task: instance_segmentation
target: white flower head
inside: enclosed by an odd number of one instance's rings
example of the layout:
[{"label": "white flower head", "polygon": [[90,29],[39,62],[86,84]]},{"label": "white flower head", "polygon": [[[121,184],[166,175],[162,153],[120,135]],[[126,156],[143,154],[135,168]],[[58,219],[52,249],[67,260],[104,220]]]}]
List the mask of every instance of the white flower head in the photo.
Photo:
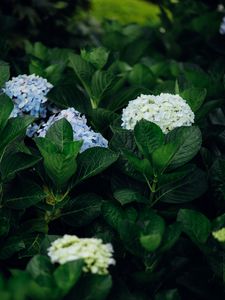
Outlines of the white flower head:
[{"label": "white flower head", "polygon": [[113,249],[111,244],[103,244],[102,239],[90,238],[80,238],[74,235],[64,235],[63,237],[58,239],[53,242],[48,250],[48,254],[50,258],[52,263],[56,263],[63,264],[67,262],[77,260],[82,258],[84,262],[83,271],[101,275],[108,274],[108,267],[111,265],[115,265],[115,261],[113,258]]},{"label": "white flower head", "polygon": [[141,94],[138,98],[129,102],[128,106],[123,110],[122,117],[122,127],[128,130],[133,130],[137,122],[143,119],[154,123],[160,127],[164,134],[166,134],[170,131],[177,127],[186,126],[191,126],[194,122],[194,114],[190,107],[184,99],[178,95],[171,94],[167,93],[162,93],[159,95],[145,95]]}]

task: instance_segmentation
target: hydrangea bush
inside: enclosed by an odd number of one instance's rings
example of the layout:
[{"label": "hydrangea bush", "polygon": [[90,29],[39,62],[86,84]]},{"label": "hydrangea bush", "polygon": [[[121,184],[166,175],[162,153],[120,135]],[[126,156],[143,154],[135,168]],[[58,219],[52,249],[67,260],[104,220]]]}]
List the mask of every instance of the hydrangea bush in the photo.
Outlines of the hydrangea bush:
[{"label": "hydrangea bush", "polygon": [[[0,222],[0,299],[41,300],[60,300],[64,299],[89,300],[181,300],[223,299],[225,295],[224,274],[224,236],[225,220],[224,187],[225,154],[224,147],[225,120],[224,95],[224,38],[220,31],[221,20],[224,16],[223,8],[218,9],[216,2],[189,1],[161,1],[161,22],[158,27],[144,28],[134,25],[122,27],[116,23],[107,24],[98,48],[84,49],[78,54],[72,49],[50,49],[39,43],[27,44],[27,57],[18,65],[9,59],[11,71],[8,63],[0,61],[0,193],[1,197]],[[31,75],[18,75],[14,70],[21,70],[22,74],[28,70]]]}]

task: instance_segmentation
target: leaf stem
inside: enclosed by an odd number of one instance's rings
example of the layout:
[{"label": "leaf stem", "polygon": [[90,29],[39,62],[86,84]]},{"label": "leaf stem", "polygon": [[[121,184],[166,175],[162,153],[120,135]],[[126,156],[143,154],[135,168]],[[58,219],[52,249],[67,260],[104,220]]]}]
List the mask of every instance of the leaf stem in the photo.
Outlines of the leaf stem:
[{"label": "leaf stem", "polygon": [[156,190],[156,188],[158,181],[157,175],[154,175],[154,176],[151,188],[150,203],[151,207],[152,206],[154,202],[153,201]]}]

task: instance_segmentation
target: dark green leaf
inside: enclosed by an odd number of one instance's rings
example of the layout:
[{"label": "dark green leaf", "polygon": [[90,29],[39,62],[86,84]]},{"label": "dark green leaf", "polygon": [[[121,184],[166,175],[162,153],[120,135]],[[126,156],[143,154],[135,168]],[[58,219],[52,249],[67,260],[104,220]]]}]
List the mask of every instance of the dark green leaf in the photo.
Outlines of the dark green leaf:
[{"label": "dark green leaf", "polygon": [[[13,109],[13,103],[11,99],[7,96],[5,94],[1,94],[0,97],[0,133],[5,128],[7,121]],[[0,73],[1,75],[1,70]]]},{"label": "dark green leaf", "polygon": [[177,217],[177,221],[181,223],[183,231],[195,242],[201,243],[205,243],[207,240],[209,236],[211,230],[211,226],[210,222],[206,216],[205,216],[201,213],[200,212],[188,209],[181,209],[178,214]]},{"label": "dark green leaf", "polygon": [[207,93],[207,90],[205,89],[197,88],[193,87],[186,90],[184,90],[181,94],[182,98],[185,99],[191,108],[193,112],[195,112],[200,108],[204,101]]},{"label": "dark green leaf", "polygon": [[138,191],[126,188],[118,190],[116,190],[113,195],[114,195],[114,198],[119,201],[121,205],[124,205],[133,202],[141,202],[146,203],[147,201],[147,199],[141,195]]},{"label": "dark green leaf", "polygon": [[149,212],[148,219],[145,223],[144,231],[143,229],[141,232],[140,241],[142,246],[148,251],[150,252],[154,252],[160,245],[162,241],[163,236],[165,229],[165,223],[163,219],[158,215],[153,212]]},{"label": "dark green leaf", "polygon": [[112,151],[108,149],[99,147],[94,147],[89,149],[88,149],[79,155],[78,158],[77,163],[78,161],[78,167],[76,175],[76,184],[77,184],[86,179],[96,175],[103,171],[118,159],[118,155],[116,154]]},{"label": "dark green leaf", "polygon": [[57,285],[61,291],[61,295],[66,295],[72,287],[76,284],[80,277],[82,273],[83,261],[81,260],[76,260],[74,261],[68,262],[58,267],[53,274],[55,280]]},{"label": "dark green leaf", "polygon": [[147,159],[151,153],[152,153],[163,144],[164,140],[164,136],[160,128],[155,124],[143,119],[137,123],[134,129],[134,133],[136,142],[140,150],[145,156]]},{"label": "dark green leaf", "polygon": [[35,165],[41,158],[39,157],[24,153],[21,152],[10,155],[4,156],[3,157],[0,168],[1,173],[3,180],[5,180],[12,179],[19,171],[27,169]]},{"label": "dark green leaf", "polygon": [[10,71],[9,64],[2,61],[0,61],[0,88],[4,86],[2,85],[6,84],[4,83],[9,80],[10,75]]},{"label": "dark green leaf", "polygon": [[43,190],[40,186],[33,182],[29,181],[18,181],[17,179],[17,181],[14,185],[13,189],[10,189],[7,193],[4,198],[6,206],[11,208],[14,209],[22,209],[27,208],[36,204],[40,201],[45,197],[45,194]]},{"label": "dark green leaf", "polygon": [[61,215],[64,222],[72,226],[79,227],[84,226],[88,224],[98,217],[101,211],[102,199],[101,197],[95,194],[82,194],[75,198],[70,200],[63,210]]},{"label": "dark green leaf", "polygon": [[192,127],[180,127],[176,128],[167,134],[166,138],[168,143],[172,143],[176,145],[177,148],[170,162],[170,168],[176,168],[183,165],[189,161],[197,154],[200,149],[202,141],[201,132],[198,127],[194,126],[190,126]]}]

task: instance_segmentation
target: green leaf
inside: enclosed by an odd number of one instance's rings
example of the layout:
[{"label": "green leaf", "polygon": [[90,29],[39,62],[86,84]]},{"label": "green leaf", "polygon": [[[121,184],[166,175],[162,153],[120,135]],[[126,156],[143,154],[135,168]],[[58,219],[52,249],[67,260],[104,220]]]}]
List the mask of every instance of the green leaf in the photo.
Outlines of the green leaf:
[{"label": "green leaf", "polygon": [[80,300],[106,300],[112,286],[112,279],[110,275],[96,275],[92,274],[84,277],[79,281],[79,286],[77,285],[74,291],[74,295],[73,299]]},{"label": "green leaf", "polygon": [[91,79],[95,71],[91,64],[82,59],[79,55],[70,53],[69,58],[71,65],[77,76],[81,82],[89,96],[91,97],[91,88],[90,90],[91,83]]},{"label": "green leaf", "polygon": [[146,66],[141,64],[135,64],[130,73],[128,78],[132,86],[144,86],[148,88],[154,84],[155,80],[154,76],[150,69]]},{"label": "green leaf", "polygon": [[152,153],[152,159],[153,163],[154,171],[159,174],[164,172],[166,168],[170,165],[171,161],[173,161],[174,156],[177,150],[177,145],[172,143],[168,143],[166,144],[161,146]]},{"label": "green leaf", "polygon": [[17,173],[21,171],[29,168],[35,165],[41,158],[26,153],[20,152],[19,153],[15,153],[11,155],[3,156],[2,163],[1,161],[0,169],[3,181],[4,180],[8,180],[13,178],[16,174]]},{"label": "green leaf", "polygon": [[[113,93],[111,96],[107,97],[105,102],[105,106],[107,109],[115,112],[121,109],[126,106],[131,99],[135,99],[137,97],[142,93],[146,94],[149,93],[149,90],[143,87],[135,87],[131,86],[133,87],[128,87],[120,88],[120,89],[117,93]],[[110,97],[110,102],[109,100]]]},{"label": "green leaf", "polygon": [[171,143],[176,144],[177,148],[170,162],[170,168],[176,168],[183,165],[188,162],[197,154],[200,149],[202,141],[201,132],[199,128],[195,126],[190,126],[192,127],[180,127],[176,128],[167,134],[166,139],[167,143]]},{"label": "green leaf", "polygon": [[13,236],[4,241],[4,244],[1,246],[0,251],[0,260],[4,260],[9,258],[16,253],[25,248],[25,245],[21,237],[15,236]]},{"label": "green leaf", "polygon": [[73,130],[71,124],[64,118],[55,122],[48,130],[46,134],[46,138],[48,139],[59,147],[62,152],[65,143],[73,141]]},{"label": "green leaf", "polygon": [[31,233],[32,234],[28,234],[24,235],[23,233],[23,238],[22,238],[25,245],[25,248],[20,251],[19,254],[19,258],[33,257],[35,255],[40,253],[41,245],[42,241],[44,237],[44,234],[38,233],[35,234]]},{"label": "green leaf", "polygon": [[64,208],[61,214],[61,216],[64,222],[72,226],[79,227],[84,226],[88,224],[98,217],[101,211],[102,199],[101,197],[95,194],[94,194],[88,193],[90,194],[82,194],[77,197],[73,199],[70,199],[69,202]]},{"label": "green leaf", "polygon": [[102,206],[102,213],[103,217],[107,223],[111,226],[116,230],[119,231],[119,225],[121,221],[123,221],[125,214],[121,207],[120,206],[110,202],[107,202],[105,201]]},{"label": "green leaf", "polygon": [[50,275],[50,274],[54,269],[54,267],[47,256],[39,255],[35,255],[29,262],[27,265],[26,270],[31,274],[32,278],[36,279],[37,278],[40,276],[43,276]]},{"label": "green leaf", "polygon": [[116,154],[112,151],[108,149],[99,147],[95,147],[88,149],[79,155],[77,160],[78,166],[76,177],[76,184],[80,183],[82,181],[86,180],[86,179],[96,175],[103,171],[117,160],[118,156],[117,154]]},{"label": "green leaf", "polygon": [[18,180],[13,184],[13,188],[7,191],[7,192],[4,197],[5,205],[10,208],[15,209],[22,209],[27,208],[36,204],[42,200],[45,196],[45,194],[42,188],[34,182],[26,180]]},{"label": "green leaf", "polygon": [[114,77],[114,76],[111,72],[107,71],[105,71],[97,70],[94,74],[92,78],[91,85],[92,97],[96,104],[97,105],[99,104],[103,94],[105,92],[109,89],[113,81]]},{"label": "green leaf", "polygon": [[196,112],[202,105],[205,99],[207,92],[207,90],[205,89],[197,88],[193,87],[186,90],[184,90],[181,94],[182,98],[185,99],[191,108],[193,112]]},{"label": "green leaf", "polygon": [[162,241],[163,236],[165,229],[165,223],[163,219],[159,216],[153,212],[148,213],[148,219],[149,220],[145,221],[145,225],[144,230],[141,231],[140,241],[142,246],[148,251],[150,252],[154,252],[160,245]]},{"label": "green leaf", "polygon": [[22,136],[25,135],[27,127],[33,122],[34,118],[30,116],[24,116],[22,117],[18,117],[9,119],[4,129],[3,130],[0,135],[0,154],[2,155],[3,152],[5,148],[17,138]]},{"label": "green leaf", "polygon": [[99,132],[100,131],[105,130],[111,123],[119,117],[119,115],[115,113],[105,109],[101,108],[95,108],[97,109],[93,109],[91,115],[92,121]]},{"label": "green leaf", "polygon": [[193,171],[188,173],[188,175],[174,182],[172,182],[164,186],[160,187],[160,191],[157,195],[157,201],[161,201],[162,202],[178,204],[192,201],[197,198],[201,196],[206,190],[207,189],[207,185],[206,176],[204,172],[197,168],[194,168]]},{"label": "green leaf", "polygon": [[82,260],[76,260],[74,261],[68,262],[58,267],[53,274],[55,280],[58,287],[61,291],[61,295],[66,295],[70,290],[77,282],[81,276],[82,272],[83,262]]},{"label": "green leaf", "polygon": [[166,228],[163,238],[163,240],[161,244],[159,249],[158,250],[160,253],[165,252],[171,249],[177,241],[179,238],[181,234],[181,227],[179,223],[175,223],[173,224],[172,224],[167,227]]},{"label": "green leaf", "polygon": [[89,101],[85,94],[80,91],[77,87],[76,82],[68,83],[63,83],[65,82],[53,87],[48,94],[48,98],[54,103],[58,106],[61,107],[66,108],[73,107],[77,110],[82,113],[89,113],[91,110],[91,106]]},{"label": "green leaf", "polygon": [[126,220],[121,220],[118,225],[120,237],[123,242],[125,248],[134,255],[140,257],[141,257],[144,255],[145,251],[143,247],[140,242],[140,238],[141,232],[139,226],[132,221]]},{"label": "green leaf", "polygon": [[22,234],[37,233],[48,233],[48,224],[46,220],[45,221],[44,216],[40,216],[42,217],[31,219],[30,219],[21,223],[18,229],[18,232]]},{"label": "green leaf", "polygon": [[9,64],[2,61],[0,61],[0,88],[4,86],[2,85],[6,84],[4,83],[9,80],[10,75],[10,71]]},{"label": "green leaf", "polygon": [[153,171],[150,161],[146,159],[140,159],[128,151],[124,150],[123,153],[126,158],[130,164],[131,164],[134,169],[144,175],[149,179],[152,177],[153,177]]},{"label": "green leaf", "polygon": [[155,124],[143,119],[137,123],[134,129],[134,132],[135,140],[140,150],[144,155],[147,159],[151,153],[152,153],[163,144],[164,140],[164,136],[160,128]]},{"label": "green leaf", "polygon": [[111,148],[116,152],[122,154],[128,150],[130,150],[131,153],[135,151],[136,147],[136,146],[133,133],[134,132],[120,128],[118,129],[119,128],[114,129],[113,127],[113,132],[114,134],[110,142],[110,148]]},{"label": "green leaf", "polygon": [[97,47],[99,48],[94,48],[88,51],[89,50],[83,49],[81,51],[81,55],[82,59],[83,59],[89,63],[90,63],[96,67],[94,68],[101,69],[104,67],[108,60],[109,55],[109,51],[102,47]]},{"label": "green leaf", "polygon": [[207,101],[204,105],[203,103],[202,107],[196,112],[195,118],[198,122],[199,121],[203,119],[211,112],[218,107],[221,107],[219,106],[223,105],[224,101],[223,99],[220,99],[218,100]]},{"label": "green leaf", "polygon": [[11,215],[10,210],[3,208],[0,211],[0,236],[3,237],[1,236],[6,236],[8,234],[11,224],[10,225],[11,221]]},{"label": "green leaf", "polygon": [[181,300],[181,298],[180,297],[177,289],[173,289],[165,291],[164,291],[157,293],[155,298],[153,299],[156,300]]},{"label": "green leaf", "polygon": [[72,128],[69,122],[65,119],[61,119],[53,124],[48,131],[45,138],[40,137],[35,139],[35,141],[44,159],[44,163],[45,169],[48,175],[56,186],[63,187],[68,181],[75,173],[77,169],[77,165],[76,158],[80,150],[83,141],[73,141],[73,133]]},{"label": "green leaf", "polygon": [[123,188],[125,189],[120,189],[115,191],[113,195],[115,199],[119,201],[121,205],[125,205],[132,202],[139,202],[146,203],[147,201],[147,199],[141,195],[138,191],[127,188]]},{"label": "green leaf", "polygon": [[[0,134],[5,127],[8,119],[13,109],[13,103],[11,99],[7,96],[5,94],[1,94],[0,97]],[[1,75],[1,70],[0,73]]]},{"label": "green leaf", "polygon": [[206,242],[210,234],[211,230],[211,225],[209,220],[206,216],[201,213],[200,212],[188,209],[180,209],[177,216],[177,221],[181,223],[182,227],[182,229],[194,242],[201,243],[201,244]]}]

